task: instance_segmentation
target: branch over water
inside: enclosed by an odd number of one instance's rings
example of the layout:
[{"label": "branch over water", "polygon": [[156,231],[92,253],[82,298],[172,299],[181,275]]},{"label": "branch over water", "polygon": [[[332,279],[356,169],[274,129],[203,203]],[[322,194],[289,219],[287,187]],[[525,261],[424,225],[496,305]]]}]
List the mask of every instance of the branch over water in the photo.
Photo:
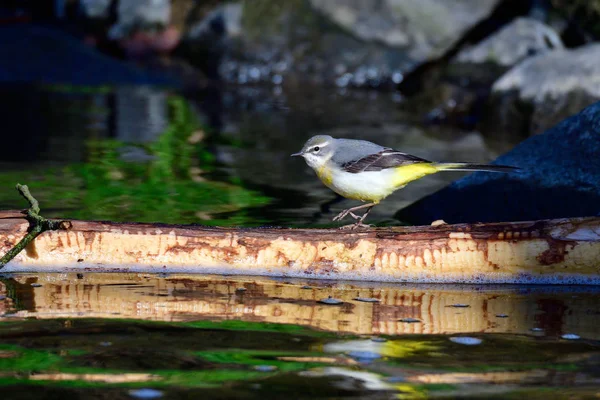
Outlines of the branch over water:
[{"label": "branch over water", "polygon": [[0,259],[0,270],[34,240],[41,233],[48,230],[67,230],[71,228],[73,224],[69,221],[61,220],[49,220],[43,217],[39,214],[40,212],[39,202],[32,196],[27,185],[16,184],[16,188],[21,195],[29,202],[30,206],[25,212],[26,218],[29,222],[28,233],[11,249]]}]

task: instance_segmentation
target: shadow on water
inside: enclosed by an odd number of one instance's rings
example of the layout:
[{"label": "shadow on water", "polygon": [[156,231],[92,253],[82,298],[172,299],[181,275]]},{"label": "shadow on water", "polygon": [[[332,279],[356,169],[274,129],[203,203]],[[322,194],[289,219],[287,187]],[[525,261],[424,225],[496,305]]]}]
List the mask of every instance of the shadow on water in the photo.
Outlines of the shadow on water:
[{"label": "shadow on water", "polygon": [[[7,388],[3,398],[24,398],[25,393],[65,398],[109,396],[132,397],[155,394],[171,399],[201,394],[210,398],[279,398],[287,394],[299,398],[422,398],[433,396],[445,398],[491,396],[501,398],[540,395],[561,387],[561,392],[577,398],[596,393],[600,381],[599,290],[593,287],[540,287],[372,284],[213,276],[120,274],[20,274],[3,276],[0,285],[0,384]],[[340,304],[325,304],[323,299],[338,299]]]}]

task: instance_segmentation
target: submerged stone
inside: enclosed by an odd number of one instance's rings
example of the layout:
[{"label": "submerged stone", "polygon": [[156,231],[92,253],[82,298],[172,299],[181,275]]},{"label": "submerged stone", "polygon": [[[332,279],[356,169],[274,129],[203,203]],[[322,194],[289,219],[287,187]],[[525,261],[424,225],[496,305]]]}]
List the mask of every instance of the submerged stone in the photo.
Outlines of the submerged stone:
[{"label": "submerged stone", "polygon": [[450,340],[451,341],[455,343],[469,346],[478,345],[482,343],[482,339],[471,337],[451,337]]},{"label": "submerged stone", "polygon": [[358,297],[353,299],[356,301],[372,303],[376,303],[380,302],[380,300],[375,298],[370,298]]},{"label": "submerged stone", "polygon": [[576,334],[569,333],[561,336],[562,339],[569,340],[576,340],[580,339],[580,336]]},{"label": "submerged stone", "polygon": [[420,323],[421,321],[421,320],[414,318],[404,318],[399,320],[400,322],[409,323]]},{"label": "submerged stone", "polygon": [[371,341],[378,343],[388,342],[387,341],[387,339],[382,337],[373,337],[372,336]]},{"label": "submerged stone", "polygon": [[328,298],[319,300],[318,302],[323,304],[332,305],[340,305],[344,303],[342,300],[337,299],[330,297]]},{"label": "submerged stone", "polygon": [[159,398],[163,396],[163,392],[161,391],[149,388],[143,388],[141,389],[131,390],[128,392],[130,396],[139,399],[154,399]]},{"label": "submerged stone", "polygon": [[255,370],[261,372],[272,372],[277,370],[278,369],[276,366],[270,365],[257,365],[252,368]]},{"label": "submerged stone", "polygon": [[347,355],[352,358],[360,362],[371,362],[382,357],[383,356],[379,353],[374,352],[370,351],[352,351],[347,354]]}]

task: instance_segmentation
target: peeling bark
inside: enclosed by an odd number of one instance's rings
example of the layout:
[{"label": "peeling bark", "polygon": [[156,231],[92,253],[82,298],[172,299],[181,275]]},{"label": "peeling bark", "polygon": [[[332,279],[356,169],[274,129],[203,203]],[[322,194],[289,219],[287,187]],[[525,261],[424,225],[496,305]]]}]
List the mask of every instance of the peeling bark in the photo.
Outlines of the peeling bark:
[{"label": "peeling bark", "polygon": [[[312,278],[405,281],[422,282],[525,283],[563,283],[600,284],[600,218],[578,218],[531,222],[378,228],[361,231],[343,231],[335,229],[269,229],[223,228],[172,225],[73,221],[70,231],[49,231],[42,234],[9,264],[4,271],[50,271],[179,272],[293,276]],[[0,251],[7,251],[27,232],[27,220],[15,216],[14,211],[0,213]]]}]

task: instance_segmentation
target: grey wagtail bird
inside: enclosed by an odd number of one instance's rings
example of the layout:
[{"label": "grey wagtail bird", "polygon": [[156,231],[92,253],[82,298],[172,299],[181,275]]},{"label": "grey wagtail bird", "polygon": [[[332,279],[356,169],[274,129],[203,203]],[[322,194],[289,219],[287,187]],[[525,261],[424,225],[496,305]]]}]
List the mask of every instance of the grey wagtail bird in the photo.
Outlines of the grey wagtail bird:
[{"label": "grey wagtail bird", "polygon": [[[291,155],[303,157],[308,165],[314,170],[321,181],[332,190],[345,198],[365,202],[365,204],[347,209],[338,214],[332,221],[338,221],[349,215],[357,221],[348,228],[368,227],[363,222],[373,207],[395,191],[420,178],[442,171],[470,171],[511,172],[520,168],[501,165],[490,165],[460,162],[454,163],[433,162],[364,140],[339,139],[326,135],[319,135],[311,138],[306,142],[301,151]],[[362,209],[367,209],[361,217],[353,213]]]}]

